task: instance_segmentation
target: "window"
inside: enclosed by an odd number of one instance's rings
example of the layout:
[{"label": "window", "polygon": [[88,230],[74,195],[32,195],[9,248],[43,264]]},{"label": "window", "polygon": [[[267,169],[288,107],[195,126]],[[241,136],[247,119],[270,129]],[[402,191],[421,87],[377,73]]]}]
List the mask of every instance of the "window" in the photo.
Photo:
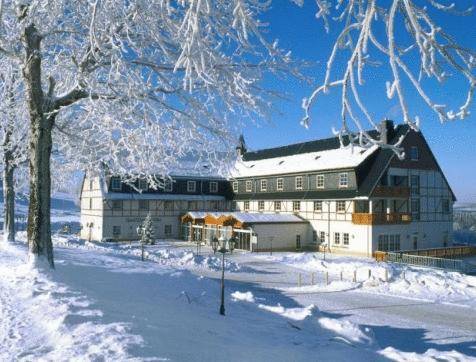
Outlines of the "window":
[{"label": "window", "polygon": [[277,181],[276,187],[277,191],[283,191],[284,187],[283,186],[283,178],[278,178]]},{"label": "window", "polygon": [[[218,201],[214,200],[213,200],[211,201],[210,202],[210,209],[216,211],[218,211],[219,207],[219,205]],[[197,209],[198,211],[198,206]]]},{"label": "window", "polygon": [[218,182],[214,181],[211,181],[209,185],[209,189],[210,193],[217,193],[218,191]]},{"label": "window", "polygon": [[314,201],[314,212],[322,212],[322,201]]},{"label": "window", "polygon": [[115,191],[120,191],[121,189],[121,183],[120,178],[116,177],[112,177],[111,180],[111,189]]},{"label": "window", "polygon": [[188,201],[187,206],[188,210],[193,211],[197,210],[198,209],[197,205],[197,201]]},{"label": "window", "polygon": [[313,238],[312,236],[313,243],[317,243],[318,242],[318,238],[317,231],[313,230]]},{"label": "window", "polygon": [[266,179],[262,179],[260,182],[260,190],[263,191],[267,191],[267,181]]},{"label": "window", "polygon": [[278,212],[279,211],[281,211],[281,201],[275,201],[274,204],[274,210]]},{"label": "window", "polygon": [[337,201],[336,204],[336,208],[337,212],[341,213],[345,212],[346,204],[346,202],[344,201]]},{"label": "window", "polygon": [[303,188],[303,180],[302,176],[296,176],[295,179],[295,189],[298,190],[302,190]]},{"label": "window", "polygon": [[258,211],[264,211],[265,207],[265,202],[263,201],[258,201]]},{"label": "window", "polygon": [[246,192],[252,192],[252,182],[253,181],[250,180],[246,181]]},{"label": "window", "polygon": [[89,182],[89,189],[92,190],[93,190],[94,185],[94,181],[91,179]]},{"label": "window", "polygon": [[142,179],[139,179],[138,182],[138,189],[142,191],[144,191],[148,189],[148,185],[146,180]]},{"label": "window", "polygon": [[322,188],[326,187],[324,185],[324,175],[317,175],[316,178],[316,187],[318,188]]},{"label": "window", "polygon": [[443,213],[447,214],[450,213],[450,203],[448,199],[443,199],[442,202],[442,209]]},{"label": "window", "polygon": [[237,203],[236,201],[232,201],[231,204],[231,210],[233,211],[237,211]]},{"label": "window", "polygon": [[148,200],[139,200],[139,210],[149,210],[149,204]]},{"label": "window", "polygon": [[187,181],[187,192],[195,192],[196,190],[196,181]]},{"label": "window", "polygon": [[324,239],[326,239],[325,235],[326,235],[324,231],[320,231],[319,234],[319,239],[320,243],[324,243],[326,240]]},{"label": "window", "polygon": [[172,235],[172,225],[167,225],[169,224],[165,225],[164,226],[164,233],[167,237],[168,236]]},{"label": "window", "polygon": [[293,211],[295,212],[299,212],[300,210],[300,201],[293,201]]},{"label": "window", "polygon": [[420,200],[418,199],[412,199],[411,201],[411,205],[412,219],[416,220],[420,220]]},{"label": "window", "polygon": [[168,211],[172,211],[174,208],[174,206],[173,201],[167,200],[165,201],[164,202],[164,210]]},{"label": "window", "polygon": [[334,234],[334,243],[335,245],[339,245],[340,243],[340,233],[336,232]]},{"label": "window", "polygon": [[410,149],[410,160],[414,161],[418,161],[419,159],[419,151],[418,147],[414,146],[413,145]]},{"label": "window", "polygon": [[399,233],[394,235],[379,235],[378,242],[377,250],[380,251],[399,251],[400,249],[400,237]]},{"label": "window", "polygon": [[389,248],[388,246],[389,251],[394,251],[395,249],[395,236],[393,235],[389,235]]},{"label": "window", "polygon": [[122,210],[122,201],[120,200],[113,200],[112,203],[112,209],[115,210]]},{"label": "window", "polygon": [[348,246],[349,244],[349,233],[343,233],[343,244],[344,246]]},{"label": "window", "polygon": [[414,195],[419,195],[420,193],[420,179],[419,175],[412,175],[411,178],[411,194]]},{"label": "window", "polygon": [[173,185],[172,180],[168,179],[167,179],[165,180],[164,181],[164,191],[167,192],[172,192],[173,190]]},{"label": "window", "polygon": [[378,242],[377,250],[380,251],[387,251],[383,249],[386,247],[384,246],[383,235],[379,235]]},{"label": "window", "polygon": [[339,176],[339,187],[348,187],[348,173],[340,173]]},{"label": "window", "polygon": [[113,226],[113,235],[114,237],[118,237],[121,233],[121,226]]},{"label": "window", "polygon": [[93,206],[93,200],[91,197],[89,200],[89,209],[92,210]]},{"label": "window", "polygon": [[250,202],[248,201],[244,201],[244,209],[245,211],[249,211],[250,207]]},{"label": "window", "polygon": [[232,186],[233,192],[237,193],[238,191],[238,182],[236,181],[235,180],[232,184]]}]

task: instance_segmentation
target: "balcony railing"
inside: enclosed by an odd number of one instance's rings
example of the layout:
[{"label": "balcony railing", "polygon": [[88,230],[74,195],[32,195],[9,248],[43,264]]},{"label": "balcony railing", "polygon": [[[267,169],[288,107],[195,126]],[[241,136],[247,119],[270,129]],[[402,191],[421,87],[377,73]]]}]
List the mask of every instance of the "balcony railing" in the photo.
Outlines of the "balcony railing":
[{"label": "balcony railing", "polygon": [[360,225],[374,225],[397,224],[406,224],[411,222],[411,215],[407,213],[388,213],[390,214],[382,213],[352,213],[352,223]]},{"label": "balcony railing", "polygon": [[372,196],[377,197],[383,197],[404,198],[409,198],[410,196],[410,189],[409,187],[397,186],[377,186],[374,191],[372,195]]}]

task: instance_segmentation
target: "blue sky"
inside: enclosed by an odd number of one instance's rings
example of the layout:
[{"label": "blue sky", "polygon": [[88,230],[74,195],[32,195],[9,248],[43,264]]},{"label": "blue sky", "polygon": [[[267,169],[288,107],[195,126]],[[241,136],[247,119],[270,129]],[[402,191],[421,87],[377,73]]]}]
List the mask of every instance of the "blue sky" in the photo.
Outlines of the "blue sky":
[{"label": "blue sky", "polygon": [[[258,149],[332,136],[332,127],[340,128],[340,92],[336,89],[327,96],[319,99],[312,111],[312,122],[309,129],[302,128],[299,123],[303,115],[301,100],[312,92],[312,85],[286,79],[269,81],[267,85],[288,95],[289,100],[275,103],[276,110],[268,121],[244,128],[244,135],[250,149]],[[420,115],[422,130],[460,202],[476,201],[476,129],[475,120],[476,106],[471,107],[472,114],[463,121],[459,120],[449,123],[441,124],[434,113],[421,102],[409,86],[405,84],[409,107],[413,115]],[[314,85],[322,81],[328,56],[336,33],[324,34],[321,22],[315,19],[315,2],[310,0],[305,1],[305,6],[301,8],[286,0],[273,1],[273,8],[261,18],[269,22],[269,38],[277,38],[281,47],[291,50],[296,58],[310,60],[317,63],[307,73],[314,77]],[[378,67],[369,69],[365,72],[366,82],[363,97],[370,111],[376,119],[389,118],[401,123],[401,115],[396,100],[387,100],[385,90],[385,81],[390,79],[386,68]],[[435,13],[437,22],[441,25],[463,45],[474,48],[476,36],[476,14],[466,17],[442,15]],[[458,105],[464,100],[466,85],[458,79],[445,84],[443,90],[435,83],[426,83],[428,92],[439,103]],[[460,0],[456,3],[460,6],[472,4],[467,0]],[[342,69],[342,62],[336,64]]]}]

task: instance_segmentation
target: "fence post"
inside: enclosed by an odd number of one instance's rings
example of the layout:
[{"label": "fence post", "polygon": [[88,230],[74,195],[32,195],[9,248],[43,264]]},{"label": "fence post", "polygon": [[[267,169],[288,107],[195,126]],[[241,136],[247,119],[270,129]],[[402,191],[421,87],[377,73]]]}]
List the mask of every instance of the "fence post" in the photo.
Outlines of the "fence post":
[{"label": "fence post", "polygon": [[340,274],[340,281],[343,281],[343,272],[341,269]]},{"label": "fence post", "polygon": [[353,275],[353,282],[355,283],[357,280],[357,271],[355,268]]},{"label": "fence post", "polygon": [[301,287],[301,273],[299,273],[298,276],[298,287]]},{"label": "fence post", "polygon": [[388,282],[388,271],[385,267],[385,282]]},{"label": "fence post", "polygon": [[312,285],[316,284],[314,282],[314,273],[312,273],[311,276],[311,285]]},{"label": "fence post", "polygon": [[406,280],[406,272],[407,271],[403,270],[403,279]]},{"label": "fence post", "polygon": [[326,285],[330,284],[329,283],[329,273],[330,272],[326,271]]},{"label": "fence post", "polygon": [[371,278],[371,274],[372,274],[370,267],[368,270],[368,278],[370,279]]}]

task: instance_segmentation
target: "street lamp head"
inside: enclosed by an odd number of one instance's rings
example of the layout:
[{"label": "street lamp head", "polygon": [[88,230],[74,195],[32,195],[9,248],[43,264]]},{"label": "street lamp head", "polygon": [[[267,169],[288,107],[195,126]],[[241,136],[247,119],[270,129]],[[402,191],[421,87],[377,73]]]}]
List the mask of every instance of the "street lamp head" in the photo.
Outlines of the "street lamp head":
[{"label": "street lamp head", "polygon": [[233,252],[233,251],[235,247],[236,242],[235,237],[232,236],[229,240],[228,243],[228,249],[231,251],[229,252]]},{"label": "street lamp head", "polygon": [[213,251],[216,252],[218,248],[219,242],[219,241],[216,236],[214,237],[213,238],[211,242]]}]

